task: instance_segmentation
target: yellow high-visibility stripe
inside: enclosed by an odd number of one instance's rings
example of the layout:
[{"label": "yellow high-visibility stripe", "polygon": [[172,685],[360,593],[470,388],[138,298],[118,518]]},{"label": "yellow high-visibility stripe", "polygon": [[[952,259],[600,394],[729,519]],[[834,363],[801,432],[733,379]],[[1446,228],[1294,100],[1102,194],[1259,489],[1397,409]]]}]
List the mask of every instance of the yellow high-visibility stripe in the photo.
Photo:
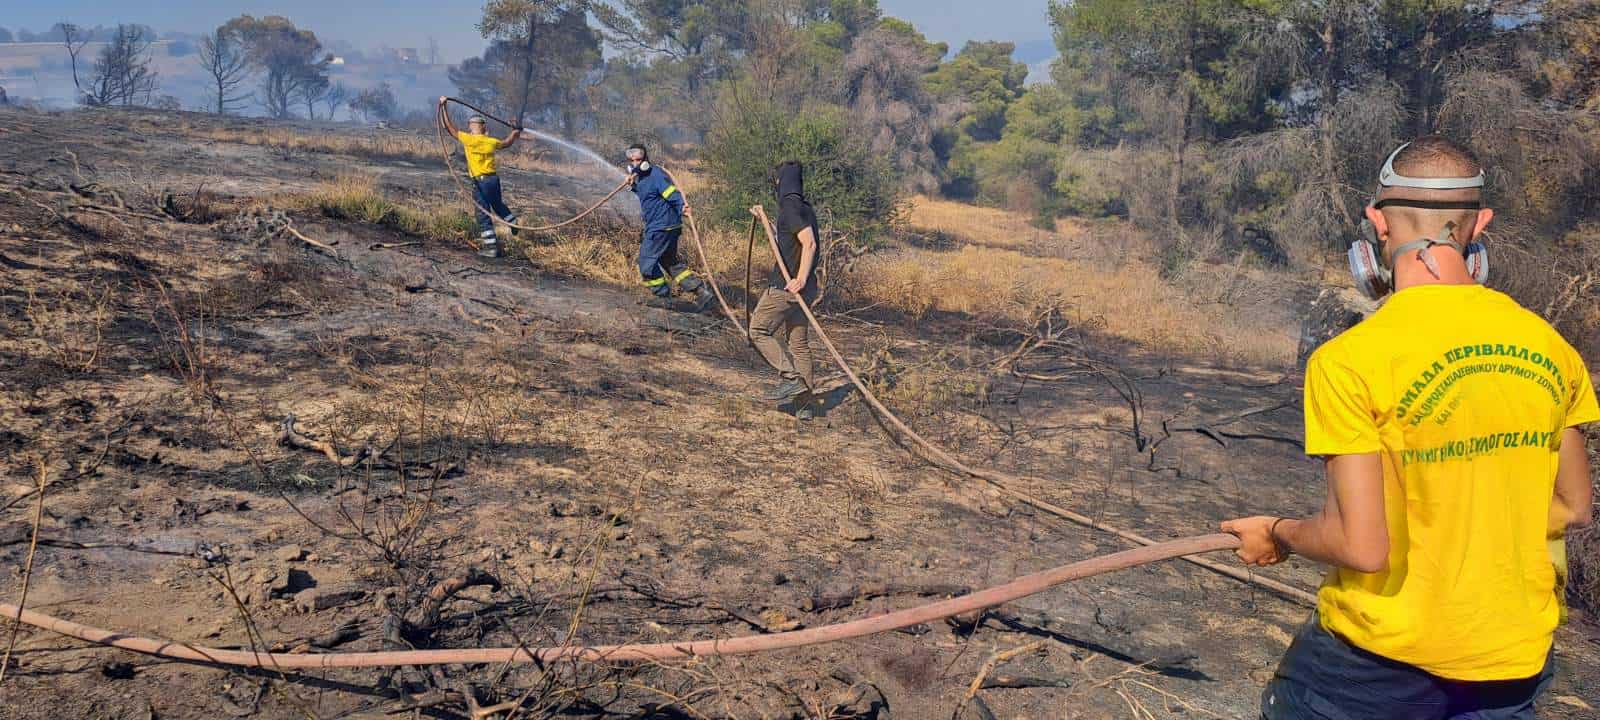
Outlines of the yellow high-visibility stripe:
[{"label": "yellow high-visibility stripe", "polygon": [[660,277],[656,278],[643,280],[643,285],[647,287],[654,287],[664,285],[669,281],[664,277]]},{"label": "yellow high-visibility stripe", "polygon": [[676,185],[670,185],[666,190],[662,191],[661,196],[666,199],[670,198],[677,190]]},{"label": "yellow high-visibility stripe", "polygon": [[693,275],[692,269],[686,269],[672,279],[675,282],[681,282],[685,279]]}]

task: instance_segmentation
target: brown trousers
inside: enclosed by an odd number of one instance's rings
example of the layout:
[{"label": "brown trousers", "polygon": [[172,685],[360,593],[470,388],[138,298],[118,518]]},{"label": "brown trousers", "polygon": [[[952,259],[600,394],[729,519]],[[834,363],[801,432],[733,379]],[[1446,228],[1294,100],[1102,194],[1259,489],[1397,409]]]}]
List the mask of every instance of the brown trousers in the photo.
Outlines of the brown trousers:
[{"label": "brown trousers", "polygon": [[813,362],[810,340],[810,326],[797,300],[787,291],[769,287],[760,298],[751,316],[750,327],[752,343],[765,360],[778,371],[785,380],[800,379],[808,389],[814,389]]}]

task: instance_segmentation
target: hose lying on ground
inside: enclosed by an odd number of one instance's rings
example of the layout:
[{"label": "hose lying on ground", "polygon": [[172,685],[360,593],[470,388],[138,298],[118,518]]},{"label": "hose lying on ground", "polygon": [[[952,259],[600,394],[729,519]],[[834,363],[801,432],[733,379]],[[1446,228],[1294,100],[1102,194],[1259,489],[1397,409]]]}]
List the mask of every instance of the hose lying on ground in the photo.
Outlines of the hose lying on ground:
[{"label": "hose lying on ground", "polygon": [[[1104,531],[1143,546],[1155,546],[1157,541],[1107,525],[1086,515],[1063,508],[1016,489],[1010,484],[1026,482],[1027,478],[970,466],[932,443],[913,430],[884,405],[858,376],[832,342],[806,301],[796,294],[796,300],[807,320],[836,363],[875,411],[897,430],[948,469],[986,482],[1001,492],[1036,508],[1084,526]],[[1184,559],[1218,573],[1271,590],[1284,597],[1311,606],[1316,606],[1316,596],[1308,591],[1204,558],[1186,557]],[[792,275],[784,263],[770,222],[762,206],[757,205],[749,209],[765,231],[777,266],[781,270],[786,281],[792,281]]]},{"label": "hose lying on ground", "polygon": [[[1013,488],[1009,483],[1024,481],[1023,477],[971,467],[916,433],[883,404],[859,378],[831,341],[807,303],[802,298],[798,304],[836,363],[877,413],[946,468],[985,481],[1001,492],[1041,510],[1084,526],[1105,531],[1140,545],[1153,545],[1155,541],[1137,534],[1107,525],[1086,515],[1060,507]],[[1311,606],[1316,605],[1316,596],[1309,591],[1203,558],[1187,557],[1188,561],[1223,575],[1271,590],[1286,598]],[[705,279],[713,290],[724,316],[749,339],[750,263],[747,251],[746,275],[746,323],[741,323],[728,304],[716,280],[692,213],[688,218],[692,240],[700,257]],[[508,223],[512,227],[536,232],[555,229],[576,222],[594,211],[627,186],[628,179],[621,184],[598,203],[569,220],[551,225],[534,227]],[[468,198],[481,211],[488,212],[467,192],[454,167],[444,134],[444,106],[440,106],[438,121],[439,136],[449,170]],[[786,279],[793,279],[782,261],[770,223],[762,206],[750,208],[766,232],[771,248]],[[509,127],[514,126],[458,99],[448,99]]]},{"label": "hose lying on ground", "polygon": [[[1227,576],[1269,589],[1287,598],[1315,605],[1315,596],[1305,590],[1194,556],[1202,553],[1239,547],[1237,537],[1215,534],[1158,542],[1105,524],[1013,488],[1009,483],[1026,481],[1023,477],[971,467],[920,436],[880,402],[839,352],[804,299],[795,297],[806,318],[836,363],[872,407],[885,420],[947,468],[987,482],[1001,492],[1044,511],[1085,526],[1114,534],[1143,547],[1072,563],[971,594],[859,620],[776,634],[673,643],[527,648],[485,648],[310,654],[288,654],[216,649],[110,631],[30,611],[16,605],[0,604],[0,616],[77,639],[162,657],[204,663],[285,670],[451,664],[546,662],[560,660],[608,662],[669,660],[700,656],[746,654],[840,641],[885,632],[994,607],[1078,579],[1178,557]],[[748,337],[746,326],[739,323],[710,273],[709,260],[691,214],[689,221],[692,237],[713,290],[726,317]],[[761,205],[750,210],[765,232],[778,267],[787,281],[793,279],[781,256],[772,227]]]},{"label": "hose lying on ground", "polygon": [[140,637],[81,624],[0,603],[0,615],[65,636],[145,654],[192,662],[284,670],[487,663],[522,663],[573,660],[599,662],[654,661],[763,652],[841,641],[900,629],[1002,605],[1075,580],[1170,559],[1238,547],[1238,539],[1225,533],[1183,538],[1088,559],[1018,578],[1005,584],[950,599],[852,621],[781,633],[673,643],[527,648],[512,647],[310,654],[289,654],[207,648],[169,640]]}]

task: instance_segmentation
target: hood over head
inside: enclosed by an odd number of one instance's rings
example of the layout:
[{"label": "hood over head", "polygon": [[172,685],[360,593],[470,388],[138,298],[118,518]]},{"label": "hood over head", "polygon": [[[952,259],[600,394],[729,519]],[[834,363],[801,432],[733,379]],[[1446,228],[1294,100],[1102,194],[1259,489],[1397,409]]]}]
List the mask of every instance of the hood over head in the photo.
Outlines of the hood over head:
[{"label": "hood over head", "polygon": [[777,195],[780,200],[790,195],[795,195],[804,198],[803,169],[801,163],[791,161],[780,164],[776,169],[777,185]]}]

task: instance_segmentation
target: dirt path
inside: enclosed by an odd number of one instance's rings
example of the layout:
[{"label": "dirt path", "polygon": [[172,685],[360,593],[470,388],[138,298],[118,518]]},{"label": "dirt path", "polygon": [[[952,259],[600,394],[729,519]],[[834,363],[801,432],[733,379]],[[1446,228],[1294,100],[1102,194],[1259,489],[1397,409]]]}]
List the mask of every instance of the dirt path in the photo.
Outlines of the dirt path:
[{"label": "dirt path", "polygon": [[[4,501],[26,494],[41,463],[48,480],[43,536],[139,549],[41,547],[27,605],[81,622],[216,646],[359,650],[386,648],[385,617],[415,613],[434,584],[476,566],[502,583],[464,591],[432,623],[407,629],[401,644],[437,647],[561,643],[575,621],[581,642],[721,637],[864,616],[958,586],[977,587],[1126,546],[1112,538],[1001,502],[895,448],[858,400],[841,390],[823,417],[808,424],[755,399],[773,377],[715,318],[642,307],[638,291],[549,274],[520,261],[484,262],[462,246],[304,215],[293,218],[301,232],[337,246],[341,260],[251,229],[234,215],[252,199],[298,190],[341,171],[377,174],[386,187],[440,195],[450,192],[439,167],[309,151],[288,155],[184,134],[221,121],[185,115],[48,116],[0,111],[0,183],[47,185],[81,174],[130,201],[163,188],[216,190],[227,216],[214,223],[182,223],[70,210],[68,198],[28,189],[0,197],[0,469]],[[951,624],[760,657],[643,668],[451,668],[442,675],[354,671],[288,678],[161,662],[25,631],[0,696],[0,718],[374,717],[470,687],[487,706],[529,690],[541,707],[585,717],[829,717],[947,718],[992,653],[1044,640],[994,674],[1058,687],[983,690],[978,697],[999,718],[1247,717],[1304,609],[1186,564],[1170,563],[1084,581],[1000,610],[975,626]],[[1280,369],[1222,369],[1088,338],[1096,357],[1116,363],[1131,401],[1093,373],[1046,385],[982,369],[1010,348],[971,318],[870,316],[836,324],[838,339],[917,429],[964,457],[1047,479],[1039,495],[1159,539],[1206,531],[1239,512],[1307,512],[1320,500],[1320,468],[1298,453],[1299,378]],[[1555,694],[1600,707],[1600,643],[1581,620],[1561,631]],[[299,431],[332,440],[346,457],[370,446],[380,458],[342,468],[320,453],[278,443],[291,413]],[[0,515],[8,583],[20,578],[31,499]],[[551,210],[591,197],[552,176],[539,176]],[[1310,587],[1319,570],[1297,559],[1270,574]],[[452,718],[464,708],[457,695],[423,712]],[[1551,703],[1546,717],[1584,717],[1574,704]]]}]

